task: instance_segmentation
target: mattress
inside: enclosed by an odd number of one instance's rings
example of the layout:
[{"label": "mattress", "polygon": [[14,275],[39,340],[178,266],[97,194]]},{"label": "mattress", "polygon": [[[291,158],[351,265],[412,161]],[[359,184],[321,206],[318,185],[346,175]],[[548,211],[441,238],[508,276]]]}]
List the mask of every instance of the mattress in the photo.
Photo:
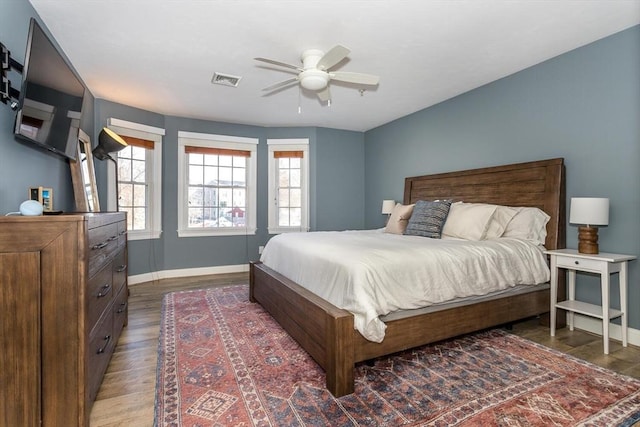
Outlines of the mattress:
[{"label": "mattress", "polygon": [[398,311],[419,309],[459,299],[486,295],[518,286],[530,286],[548,282],[550,273],[542,247],[531,242],[512,238],[478,241],[470,241],[459,239],[434,239],[385,233],[380,230],[361,230],[355,231],[296,233],[287,233],[274,236],[265,246],[261,259],[264,264],[336,306],[354,314],[354,327],[368,340],[382,343],[386,327],[381,317]]}]

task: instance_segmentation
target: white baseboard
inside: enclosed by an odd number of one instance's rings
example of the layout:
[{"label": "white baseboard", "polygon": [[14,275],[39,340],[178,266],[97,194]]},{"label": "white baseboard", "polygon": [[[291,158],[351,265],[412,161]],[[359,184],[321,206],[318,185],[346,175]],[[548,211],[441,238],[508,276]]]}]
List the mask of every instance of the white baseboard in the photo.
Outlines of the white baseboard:
[{"label": "white baseboard", "polygon": [[249,271],[249,264],[242,264],[240,265],[218,266],[194,268],[167,270],[160,271],[141,274],[128,277],[128,284],[133,285],[162,279],[187,277],[219,274],[240,273]]},{"label": "white baseboard", "polygon": [[[574,327],[576,328],[602,336],[602,321],[591,317],[578,314],[575,314]],[[640,330],[632,328],[628,328],[628,343],[636,346],[640,346]],[[622,329],[620,325],[611,323],[609,329],[609,335],[611,339],[622,341],[622,337],[621,333]]]}]

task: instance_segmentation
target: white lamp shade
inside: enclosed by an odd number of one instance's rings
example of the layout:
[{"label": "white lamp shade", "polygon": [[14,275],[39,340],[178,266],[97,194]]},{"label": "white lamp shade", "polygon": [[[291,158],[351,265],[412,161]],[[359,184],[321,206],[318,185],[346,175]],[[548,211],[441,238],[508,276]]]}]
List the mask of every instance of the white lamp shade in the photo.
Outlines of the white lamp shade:
[{"label": "white lamp shade", "polygon": [[391,214],[395,205],[395,200],[383,200],[382,207],[382,214]]},{"label": "white lamp shade", "polygon": [[571,198],[570,215],[569,222],[574,224],[591,225],[608,225],[609,221],[609,198]]}]

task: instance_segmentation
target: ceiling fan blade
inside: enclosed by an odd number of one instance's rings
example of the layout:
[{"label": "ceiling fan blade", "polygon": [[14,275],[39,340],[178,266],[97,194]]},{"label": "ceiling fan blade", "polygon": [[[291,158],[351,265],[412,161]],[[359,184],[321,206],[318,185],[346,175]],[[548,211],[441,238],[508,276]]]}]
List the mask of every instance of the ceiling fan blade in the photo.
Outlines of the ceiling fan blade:
[{"label": "ceiling fan blade", "polygon": [[344,82],[360,84],[365,85],[378,85],[380,77],[378,76],[367,74],[352,72],[331,72],[329,77],[333,80]]},{"label": "ceiling fan blade", "polygon": [[319,60],[317,64],[317,68],[321,70],[326,70],[332,67],[341,61],[350,53],[349,49],[345,47],[340,45],[336,45],[330,50]]},{"label": "ceiling fan blade", "polygon": [[264,91],[270,91],[289,85],[298,81],[298,77],[294,77],[274,84],[268,87],[261,89]]},{"label": "ceiling fan blade", "polygon": [[318,91],[317,94],[318,98],[323,102],[327,102],[330,103],[331,101],[331,97],[330,93],[329,86],[328,86],[322,90]]},{"label": "ceiling fan blade", "polygon": [[300,71],[303,71],[303,69],[295,65],[289,64],[282,62],[265,58],[257,57],[253,59],[255,60],[267,63],[284,67],[289,68]]}]

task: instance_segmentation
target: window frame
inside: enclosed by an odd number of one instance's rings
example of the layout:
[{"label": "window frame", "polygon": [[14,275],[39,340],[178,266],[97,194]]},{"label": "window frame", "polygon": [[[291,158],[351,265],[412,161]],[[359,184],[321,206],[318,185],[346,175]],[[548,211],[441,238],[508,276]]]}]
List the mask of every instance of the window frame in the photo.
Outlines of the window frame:
[{"label": "window frame", "polygon": [[[309,202],[310,198],[309,189],[310,174],[309,167],[310,162],[309,155],[309,138],[295,138],[293,139],[267,139],[269,157],[268,168],[268,234],[278,234],[290,232],[308,232],[310,228]],[[278,225],[278,212],[277,199],[278,173],[277,160],[273,154],[277,151],[303,151],[303,156],[301,162],[301,177],[302,203],[301,226],[297,227],[284,227]]]},{"label": "window frame", "polygon": [[[127,230],[127,236],[128,240],[160,239],[162,232],[162,140],[165,133],[165,129],[150,126],[113,118],[109,118],[107,122],[108,128],[120,135],[154,141],[154,150],[147,150],[147,156],[145,160],[147,172],[145,177],[149,190],[149,198],[147,206],[147,228],[143,230]],[[117,180],[115,166],[110,160],[107,166],[108,183],[107,188],[107,207],[109,211],[117,211],[116,194],[116,184]],[[114,160],[117,161],[117,152]],[[151,165],[151,171],[148,170]]]},{"label": "window frame", "polygon": [[[258,138],[243,137],[182,131],[178,131],[178,195],[177,199],[178,207],[178,237],[228,236],[241,235],[255,235],[257,228],[257,155]],[[190,146],[236,150],[250,151],[251,155],[247,159],[245,227],[228,227],[188,228],[188,208],[187,155],[185,151],[185,146]]]}]

